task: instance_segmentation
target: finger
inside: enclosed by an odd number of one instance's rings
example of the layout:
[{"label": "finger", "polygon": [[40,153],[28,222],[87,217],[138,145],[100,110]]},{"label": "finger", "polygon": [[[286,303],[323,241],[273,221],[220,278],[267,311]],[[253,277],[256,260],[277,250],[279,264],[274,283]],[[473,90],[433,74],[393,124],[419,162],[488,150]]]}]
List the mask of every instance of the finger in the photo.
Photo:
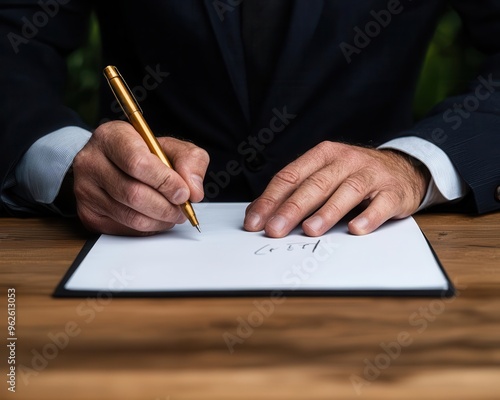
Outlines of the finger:
[{"label": "finger", "polygon": [[122,225],[112,219],[108,217],[96,214],[93,211],[89,210],[87,212],[89,215],[85,218],[88,220],[92,220],[92,223],[86,223],[84,219],[81,218],[82,222],[87,230],[91,232],[106,234],[110,235],[129,236],[150,236],[161,232],[140,232],[130,228]]},{"label": "finger", "polygon": [[360,170],[359,172],[345,179],[336,190],[320,209],[309,218],[303,222],[302,226],[305,234],[309,236],[320,236],[330,229],[342,218],[350,211],[364,201],[372,191],[375,178],[372,174]]},{"label": "finger", "polygon": [[[132,178],[120,170],[99,150],[90,152],[86,151],[79,154],[74,163],[75,173],[75,193],[80,200],[86,198],[90,204],[94,199],[87,197],[87,192],[94,186],[101,188],[114,199],[122,204],[139,212],[153,219],[171,223],[179,220],[180,211],[179,207],[171,204],[166,198],[146,184]],[[98,203],[97,206],[107,203]]]},{"label": "finger", "polygon": [[303,182],[292,195],[281,204],[273,215],[266,224],[264,228],[267,235],[271,237],[281,237],[285,236],[307,216],[324,204],[330,197],[339,184],[335,166],[331,165],[314,173]]},{"label": "finger", "polygon": [[94,186],[89,188],[86,197],[92,201],[78,201],[77,206],[78,214],[82,222],[88,229],[102,233],[124,235],[131,234],[136,235],[141,234],[151,234],[171,229],[176,223],[155,220],[124,205],[113,199],[100,188]]},{"label": "finger", "polygon": [[106,177],[101,177],[99,184],[114,200],[154,220],[172,223],[180,223],[177,221],[185,222],[181,220],[182,213],[179,207],[171,203],[163,196],[158,192],[149,186],[128,176],[113,166],[110,162],[106,160],[108,164],[107,168],[102,167],[102,171],[105,171]]},{"label": "finger", "polygon": [[208,153],[204,150],[192,143],[172,138],[158,138],[160,144],[166,153],[170,153],[170,159],[176,172],[181,176],[188,186],[190,190],[190,200],[194,202],[198,202],[202,200],[204,196],[204,192],[203,183],[210,159]]},{"label": "finger", "polygon": [[[260,197],[251,203],[247,209],[244,222],[244,228],[249,231],[259,231],[263,229],[271,217],[282,203],[312,174],[316,171],[326,166],[329,161],[328,151],[326,142],[317,146],[286,166],[274,176]],[[279,220],[274,223],[281,224]]]},{"label": "finger", "polygon": [[99,131],[99,139],[103,151],[116,166],[130,176],[148,185],[158,191],[169,201],[174,204],[181,204],[187,201],[190,196],[189,187],[179,174],[164,164],[158,157],[151,153],[145,142],[130,124],[114,122],[113,129],[107,131],[103,129]]},{"label": "finger", "polygon": [[368,207],[360,214],[348,223],[349,232],[356,235],[364,235],[372,232],[382,225],[383,223],[392,218],[399,213],[399,209],[397,197],[389,192],[381,192],[373,198]]}]

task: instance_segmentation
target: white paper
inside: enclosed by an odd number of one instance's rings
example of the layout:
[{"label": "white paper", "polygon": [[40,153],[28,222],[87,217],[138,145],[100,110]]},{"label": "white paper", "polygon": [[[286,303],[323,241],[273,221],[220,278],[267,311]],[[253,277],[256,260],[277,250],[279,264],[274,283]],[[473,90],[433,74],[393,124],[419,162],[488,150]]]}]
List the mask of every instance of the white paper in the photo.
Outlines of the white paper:
[{"label": "white paper", "polygon": [[356,236],[349,234],[345,222],[341,222],[322,237],[315,238],[304,236],[299,227],[283,239],[272,239],[261,233],[245,232],[242,227],[246,203],[206,203],[194,205],[202,230],[201,234],[187,223],[156,236],[143,238],[102,235],[64,286],[66,290],[133,292],[187,292],[285,290],[309,290],[313,291],[340,290],[448,290],[448,282],[415,221],[411,217],[397,221],[389,221],[373,233],[365,236]]}]

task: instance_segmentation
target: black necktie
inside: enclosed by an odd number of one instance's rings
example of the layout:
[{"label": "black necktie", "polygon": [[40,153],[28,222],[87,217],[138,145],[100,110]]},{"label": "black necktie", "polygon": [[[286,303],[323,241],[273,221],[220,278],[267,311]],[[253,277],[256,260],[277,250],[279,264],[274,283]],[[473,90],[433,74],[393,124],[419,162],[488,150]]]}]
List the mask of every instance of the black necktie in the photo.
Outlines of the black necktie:
[{"label": "black necktie", "polygon": [[241,5],[242,27],[242,33],[247,71],[247,81],[250,100],[250,106],[252,117],[259,110],[271,80],[278,57],[281,51],[289,23],[291,8],[294,0],[243,0]]}]

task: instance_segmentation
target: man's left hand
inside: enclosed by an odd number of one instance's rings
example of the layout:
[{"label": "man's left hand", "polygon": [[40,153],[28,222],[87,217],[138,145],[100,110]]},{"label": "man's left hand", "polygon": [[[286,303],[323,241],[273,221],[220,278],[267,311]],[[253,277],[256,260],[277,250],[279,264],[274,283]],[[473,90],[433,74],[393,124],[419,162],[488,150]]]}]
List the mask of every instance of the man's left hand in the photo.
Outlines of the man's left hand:
[{"label": "man's left hand", "polygon": [[416,164],[409,156],[396,151],[372,149],[332,142],[322,142],[288,165],[275,175],[261,196],[251,203],[247,209],[243,228],[249,231],[264,231],[269,237],[284,237],[301,222],[304,233],[309,236],[320,236],[331,228],[351,210],[362,203],[368,203],[367,207],[348,224],[350,232],[357,235],[370,233],[391,218],[400,219],[413,214],[418,208],[426,192],[431,177],[425,166]]}]

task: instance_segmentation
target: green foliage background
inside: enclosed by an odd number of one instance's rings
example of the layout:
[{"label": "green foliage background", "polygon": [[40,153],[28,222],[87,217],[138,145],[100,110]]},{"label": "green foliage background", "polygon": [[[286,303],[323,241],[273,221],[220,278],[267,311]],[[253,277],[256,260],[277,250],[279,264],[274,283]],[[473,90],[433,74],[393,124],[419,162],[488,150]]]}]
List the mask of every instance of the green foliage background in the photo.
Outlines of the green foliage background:
[{"label": "green foliage background", "polygon": [[[421,118],[433,106],[446,97],[459,91],[464,88],[469,80],[474,77],[475,71],[483,59],[482,55],[472,48],[465,37],[459,16],[453,10],[449,10],[443,18],[438,27],[428,50],[417,89],[414,105],[414,114],[416,119]],[[71,54],[68,60],[69,78],[66,90],[66,103],[77,111],[90,126],[94,126],[97,120],[98,90],[101,75],[100,66],[100,50],[99,29],[95,16],[91,21],[88,39],[85,46]]]},{"label": "green foliage background", "polygon": [[94,127],[97,122],[98,106],[98,90],[102,72],[100,70],[100,56],[101,52],[99,27],[97,22],[97,18],[93,16],[90,23],[88,37],[84,46],[71,54],[67,59],[68,73],[68,78],[65,93],[65,103],[78,112],[89,126]]}]

